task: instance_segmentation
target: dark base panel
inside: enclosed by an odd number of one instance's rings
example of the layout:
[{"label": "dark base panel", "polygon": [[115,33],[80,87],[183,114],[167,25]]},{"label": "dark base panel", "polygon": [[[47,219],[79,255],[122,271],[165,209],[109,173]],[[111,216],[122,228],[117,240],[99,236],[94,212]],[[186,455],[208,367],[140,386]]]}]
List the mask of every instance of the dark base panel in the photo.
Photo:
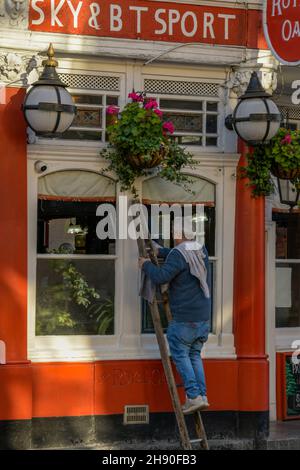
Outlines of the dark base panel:
[{"label": "dark base panel", "polygon": [[[74,417],[40,418],[35,418],[31,420],[7,421],[0,421],[0,449],[22,449],[56,447],[78,447],[100,443],[105,444],[121,441],[129,444],[135,441],[143,441],[150,440],[157,441],[164,440],[179,441],[178,432],[175,418],[173,413],[152,413],[148,425],[123,425],[123,415],[90,416]],[[267,437],[269,428],[269,412],[233,412],[227,411],[225,412],[212,412],[202,413],[205,428],[209,439],[250,439],[259,440]],[[187,416],[187,422],[190,432],[190,437],[193,438],[193,416]]]},{"label": "dark base panel", "polygon": [[0,421],[0,449],[3,450],[26,449],[31,449],[31,442],[32,420],[15,420],[13,421]]}]

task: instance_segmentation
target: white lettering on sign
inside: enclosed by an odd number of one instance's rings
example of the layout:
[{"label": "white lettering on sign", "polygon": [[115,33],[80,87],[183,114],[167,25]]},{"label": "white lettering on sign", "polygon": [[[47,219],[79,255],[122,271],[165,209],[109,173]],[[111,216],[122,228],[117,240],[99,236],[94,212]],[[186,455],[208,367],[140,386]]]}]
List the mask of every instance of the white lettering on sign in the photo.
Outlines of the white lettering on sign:
[{"label": "white lettering on sign", "polygon": [[90,11],[91,15],[88,21],[89,26],[97,30],[100,30],[101,28],[98,22],[98,17],[100,14],[101,10],[100,6],[96,3],[92,3],[90,6]]},{"label": "white lettering on sign", "polygon": [[169,34],[171,37],[174,33],[173,26],[177,23],[179,23],[180,19],[180,14],[178,10],[170,9],[169,12]]},{"label": "white lettering on sign", "polygon": [[76,9],[75,9],[71,0],[68,0],[68,5],[73,15],[73,20],[74,28],[78,28],[78,16],[80,11],[83,4],[83,1],[80,1],[78,4]]},{"label": "white lettering on sign", "polygon": [[282,14],[284,9],[289,9],[287,8],[293,7],[293,8],[297,7],[297,0],[273,0],[272,3],[272,16],[281,16]]},{"label": "white lettering on sign", "polygon": [[40,25],[44,22],[45,18],[45,15],[43,9],[37,4],[42,2],[45,0],[32,0],[31,6],[33,10],[37,12],[40,15],[38,19],[32,20],[32,24],[36,25]]},{"label": "white lettering on sign", "polygon": [[[184,13],[182,17],[181,24],[182,33],[187,37],[193,37],[196,33],[198,28],[198,24],[197,17],[195,13],[190,11],[188,11]],[[193,27],[191,31],[187,31],[186,24],[186,22],[188,18],[191,18],[193,23]]]},{"label": "white lettering on sign", "polygon": [[60,0],[59,4],[56,7],[55,4],[55,0],[51,0],[51,25],[54,26],[57,24],[59,27],[63,27],[63,25],[59,19],[57,15],[61,9],[65,2],[65,0]]},{"label": "white lettering on sign", "polygon": [[214,20],[214,15],[211,13],[204,13],[204,18],[203,33],[203,37],[206,38],[208,37],[208,30],[209,32],[210,36],[213,40],[215,37],[213,26]]},{"label": "white lettering on sign", "polygon": [[293,24],[290,20],[286,20],[283,22],[282,29],[282,37],[284,41],[288,41],[293,38],[298,37],[300,37],[300,30],[299,21],[295,21]]},{"label": "white lettering on sign", "polygon": [[154,33],[158,35],[165,34],[167,30],[167,23],[164,19],[160,18],[160,15],[166,13],[166,9],[157,9],[155,13],[155,21],[161,25],[162,27],[160,30],[156,29]]},{"label": "white lettering on sign", "polygon": [[235,15],[223,14],[218,14],[218,17],[224,19],[224,39],[227,40],[229,39],[229,20],[231,19],[235,19],[236,17]]},{"label": "white lettering on sign", "polygon": [[130,6],[129,9],[136,12],[137,25],[136,30],[137,33],[141,33],[141,13],[144,12],[148,12],[149,8],[145,7]]},{"label": "white lettering on sign", "polygon": [[[134,40],[137,34],[146,40],[154,40],[158,36],[162,36],[161,40],[185,42],[185,38],[199,41],[214,42],[220,43],[231,40],[233,44],[238,44],[239,39],[240,23],[236,20],[241,17],[244,22],[244,15],[235,13],[230,9],[220,9],[217,13],[210,11],[203,7],[195,7],[189,4],[188,8],[178,3],[163,4],[164,8],[154,6],[152,1],[148,4],[135,5],[133,0],[112,0],[113,4],[108,0],[32,0],[30,4],[30,29],[37,31],[62,32],[70,35],[75,29],[77,34],[89,34],[93,35],[95,30],[101,30],[101,35],[114,37],[114,32]],[[281,11],[286,2],[295,0],[273,0]],[[285,35],[298,34],[297,26],[290,32],[287,24]]]},{"label": "white lettering on sign", "polygon": [[110,14],[111,12],[110,19],[110,30],[118,32],[122,30],[123,23],[122,18],[122,10],[120,6],[118,5],[113,4],[111,5],[110,6]]}]

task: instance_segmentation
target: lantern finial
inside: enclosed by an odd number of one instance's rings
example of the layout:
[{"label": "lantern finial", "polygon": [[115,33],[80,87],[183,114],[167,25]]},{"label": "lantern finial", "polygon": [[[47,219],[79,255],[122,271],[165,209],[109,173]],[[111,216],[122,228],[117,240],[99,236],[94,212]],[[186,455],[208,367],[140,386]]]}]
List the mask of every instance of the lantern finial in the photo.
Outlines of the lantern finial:
[{"label": "lantern finial", "polygon": [[43,66],[57,67],[58,66],[58,62],[54,57],[55,53],[54,52],[53,44],[51,43],[50,42],[47,52],[48,59],[45,59],[42,63]]}]

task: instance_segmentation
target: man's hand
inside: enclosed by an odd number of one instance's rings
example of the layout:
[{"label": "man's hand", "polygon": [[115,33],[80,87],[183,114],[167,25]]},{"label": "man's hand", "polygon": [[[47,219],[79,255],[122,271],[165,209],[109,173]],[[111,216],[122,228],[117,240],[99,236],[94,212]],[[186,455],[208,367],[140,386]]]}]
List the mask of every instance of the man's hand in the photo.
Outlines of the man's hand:
[{"label": "man's hand", "polygon": [[139,257],[138,262],[140,270],[141,268],[142,270],[143,265],[146,261],[150,261],[149,258]]}]

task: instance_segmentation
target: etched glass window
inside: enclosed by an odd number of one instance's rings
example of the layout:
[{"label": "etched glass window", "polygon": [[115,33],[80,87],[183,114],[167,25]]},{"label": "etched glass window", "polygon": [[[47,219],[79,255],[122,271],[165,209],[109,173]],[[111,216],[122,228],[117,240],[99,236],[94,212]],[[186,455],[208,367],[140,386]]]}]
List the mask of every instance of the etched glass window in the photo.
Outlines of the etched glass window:
[{"label": "etched glass window", "polygon": [[70,128],[63,134],[61,138],[69,140],[92,140],[106,142],[107,138],[106,133],[106,127],[109,123],[110,115],[106,113],[107,107],[112,105],[117,106],[119,105],[119,96],[114,94],[96,94],[76,93],[72,93],[72,96],[77,107],[77,112]]},{"label": "etched glass window", "polygon": [[175,130],[173,137],[179,144],[186,145],[208,147],[218,147],[219,104],[218,99],[197,97],[193,98],[166,98],[162,96],[150,96],[156,99],[163,113],[163,117],[165,121],[170,121],[174,124]]}]

